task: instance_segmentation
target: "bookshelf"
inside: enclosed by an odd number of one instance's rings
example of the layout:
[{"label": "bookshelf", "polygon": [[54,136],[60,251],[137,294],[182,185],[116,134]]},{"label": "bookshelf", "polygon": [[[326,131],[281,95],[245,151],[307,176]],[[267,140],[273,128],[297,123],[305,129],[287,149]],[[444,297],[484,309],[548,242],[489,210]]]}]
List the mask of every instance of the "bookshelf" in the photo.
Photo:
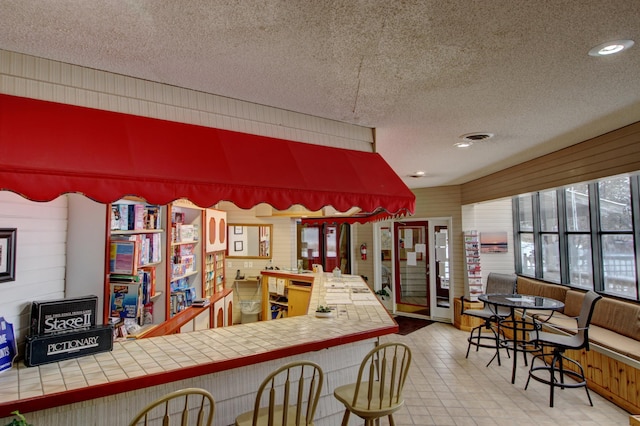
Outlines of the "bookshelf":
[{"label": "bookshelf", "polygon": [[224,265],[225,255],[224,251],[205,253],[205,275],[203,287],[203,297],[210,297],[217,293],[221,293],[225,288],[225,267]]},{"label": "bookshelf", "polygon": [[[167,205],[155,206],[135,197],[127,197],[108,206],[107,211],[104,299],[104,322],[115,324],[118,329],[126,320],[129,330],[125,327],[117,338],[138,338],[212,327],[213,321],[211,316],[213,301],[226,300],[231,290],[225,288],[225,258],[227,226],[226,221],[226,212],[212,209],[203,209],[186,200],[179,200]],[[199,307],[192,306],[192,302],[199,298],[207,298],[212,303]],[[206,226],[212,213],[215,218],[215,232]],[[212,247],[207,243],[210,238],[215,243]],[[128,212],[134,213],[129,219]]]},{"label": "bookshelf", "polygon": [[211,297],[224,291],[226,287],[225,282],[225,254],[227,242],[227,217],[226,212],[212,209],[205,209],[205,236],[204,279],[202,293],[204,297]]},{"label": "bookshelf", "polygon": [[164,293],[162,286],[157,283],[164,283],[163,255],[165,234],[162,222],[164,207],[148,204],[136,198],[125,198],[108,206],[108,220],[109,230],[107,239],[106,260],[105,304],[104,314],[105,322],[114,324],[117,337],[123,338],[140,333],[144,329],[164,321],[165,307],[163,303],[157,303]]},{"label": "bookshelf", "polygon": [[170,228],[167,238],[167,250],[168,254],[167,267],[168,284],[167,305],[167,319],[171,318],[177,314],[189,308],[195,299],[202,297],[202,273],[203,251],[201,240],[201,234],[203,218],[202,209],[185,200],[181,200],[168,205],[168,221]]},{"label": "bookshelf", "polygon": [[467,285],[466,298],[471,301],[477,301],[479,295],[483,293],[482,277],[481,273],[480,256],[480,250],[478,233],[476,230],[464,231],[464,242],[466,265],[466,273]]}]

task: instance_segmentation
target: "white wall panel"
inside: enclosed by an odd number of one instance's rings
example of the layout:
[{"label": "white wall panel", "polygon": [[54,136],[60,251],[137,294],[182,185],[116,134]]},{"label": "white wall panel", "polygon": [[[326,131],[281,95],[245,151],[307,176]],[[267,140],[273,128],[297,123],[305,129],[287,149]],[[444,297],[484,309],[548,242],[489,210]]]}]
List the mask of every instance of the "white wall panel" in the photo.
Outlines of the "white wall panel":
[{"label": "white wall panel", "polygon": [[507,232],[508,253],[480,253],[480,260],[483,282],[485,284],[489,273],[492,272],[509,274],[514,273],[514,257],[513,234],[512,207],[510,198],[503,198],[503,199],[463,206],[463,230],[477,230],[480,235],[484,232]]},{"label": "white wall panel", "polygon": [[373,134],[372,129],[242,101],[142,80],[126,76],[81,67],[8,51],[0,50],[0,93],[58,102],[162,119],[201,125],[296,141],[371,152],[373,147]]},{"label": "white wall panel", "polygon": [[17,228],[16,247],[16,281],[0,283],[0,315],[13,324],[15,332],[19,339],[19,343],[23,342],[29,323],[30,304],[34,300],[64,298],[66,251],[67,208],[67,199],[65,195],[53,201],[44,203],[31,202],[14,193],[4,191],[0,193],[0,228]]}]

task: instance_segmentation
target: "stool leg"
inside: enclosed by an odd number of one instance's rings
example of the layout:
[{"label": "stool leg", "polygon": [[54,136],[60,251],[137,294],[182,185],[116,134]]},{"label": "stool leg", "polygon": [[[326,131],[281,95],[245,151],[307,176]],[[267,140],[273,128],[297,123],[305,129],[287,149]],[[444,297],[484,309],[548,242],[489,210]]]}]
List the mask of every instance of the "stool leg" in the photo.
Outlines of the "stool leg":
[{"label": "stool leg", "polygon": [[[550,379],[550,407],[554,407],[554,390],[556,386],[557,381],[555,377],[556,362],[560,362],[559,363],[560,368],[562,368],[562,363],[561,359],[559,360],[558,360],[556,352],[554,350],[554,355],[552,361],[550,370],[551,374]],[[561,379],[561,383],[563,383],[562,381]],[[562,377],[562,372],[561,375]]]},{"label": "stool leg", "polygon": [[347,408],[345,411],[341,425],[342,426],[347,426],[348,424],[349,419],[350,415],[350,412]]}]

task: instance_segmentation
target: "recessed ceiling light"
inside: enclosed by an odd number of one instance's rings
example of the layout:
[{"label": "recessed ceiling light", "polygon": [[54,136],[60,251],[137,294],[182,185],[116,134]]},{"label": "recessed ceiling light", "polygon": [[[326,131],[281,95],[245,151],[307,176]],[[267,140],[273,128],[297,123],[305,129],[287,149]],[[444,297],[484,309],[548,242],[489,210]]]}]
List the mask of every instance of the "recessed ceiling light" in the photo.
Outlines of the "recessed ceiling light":
[{"label": "recessed ceiling light", "polygon": [[633,40],[616,40],[605,43],[599,45],[594,47],[587,53],[591,56],[605,56],[613,54],[618,53],[631,47],[635,44]]},{"label": "recessed ceiling light", "polygon": [[465,141],[463,142],[458,142],[454,144],[455,147],[460,148],[466,148],[471,146],[472,144],[473,146],[473,142],[469,141]]},{"label": "recessed ceiling light", "polygon": [[410,177],[415,178],[419,178],[424,177],[426,173],[423,171],[417,171],[409,175]]}]

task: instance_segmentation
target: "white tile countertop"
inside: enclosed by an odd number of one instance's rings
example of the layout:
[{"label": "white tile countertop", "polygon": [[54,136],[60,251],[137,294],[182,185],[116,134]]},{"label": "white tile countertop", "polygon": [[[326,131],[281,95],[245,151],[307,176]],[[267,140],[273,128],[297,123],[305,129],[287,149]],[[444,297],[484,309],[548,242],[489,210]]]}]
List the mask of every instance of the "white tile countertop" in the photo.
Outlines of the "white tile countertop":
[{"label": "white tile countertop", "polygon": [[[28,368],[21,361],[0,375],[0,419],[17,409],[23,413],[119,393],[125,390],[133,390],[261,362],[265,359],[274,359],[321,349],[393,333],[397,330],[396,323],[359,276],[334,277],[329,274],[316,274],[314,278],[308,314],[300,316],[150,338],[115,342],[112,351]],[[328,318],[315,318],[315,309],[319,304],[332,306],[334,314]]]}]

